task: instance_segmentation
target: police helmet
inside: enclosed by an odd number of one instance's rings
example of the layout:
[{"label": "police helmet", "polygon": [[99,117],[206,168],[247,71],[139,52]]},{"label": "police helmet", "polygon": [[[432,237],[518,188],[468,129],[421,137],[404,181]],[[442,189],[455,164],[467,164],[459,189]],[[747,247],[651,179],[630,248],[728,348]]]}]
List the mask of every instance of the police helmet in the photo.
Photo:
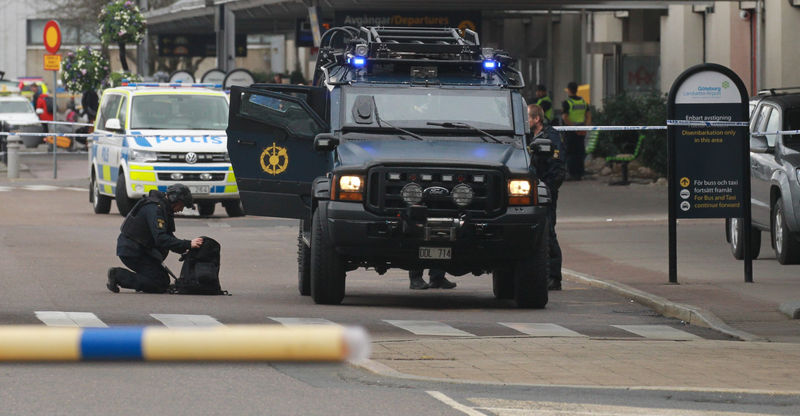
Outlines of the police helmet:
[{"label": "police helmet", "polygon": [[193,198],[190,189],[186,186],[182,184],[178,183],[178,184],[171,185],[167,188],[166,195],[167,198],[170,203],[183,202],[184,207],[191,208],[193,205]]}]

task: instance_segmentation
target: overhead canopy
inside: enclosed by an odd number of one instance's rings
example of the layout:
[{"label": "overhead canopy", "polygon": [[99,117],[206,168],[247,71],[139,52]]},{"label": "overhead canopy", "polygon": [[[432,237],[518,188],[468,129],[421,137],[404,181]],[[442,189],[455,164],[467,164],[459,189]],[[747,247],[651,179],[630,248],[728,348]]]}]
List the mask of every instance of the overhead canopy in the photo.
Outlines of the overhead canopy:
[{"label": "overhead canopy", "polygon": [[[311,0],[180,0],[170,6],[145,13],[150,34],[169,33],[207,33],[214,32],[214,23],[215,7],[222,4],[234,12],[236,17],[236,31],[240,33],[279,33],[295,31],[296,19],[307,17]],[[427,0],[318,0],[321,16],[332,15],[337,10],[355,10],[364,11],[389,10],[398,12],[409,11],[477,11],[482,12],[485,16],[519,14],[529,12],[551,10],[595,10],[665,9],[671,4],[709,4],[713,2],[683,1],[645,1],[629,0],[607,1],[573,0],[494,0],[490,2],[483,0],[438,0],[434,2]]]}]

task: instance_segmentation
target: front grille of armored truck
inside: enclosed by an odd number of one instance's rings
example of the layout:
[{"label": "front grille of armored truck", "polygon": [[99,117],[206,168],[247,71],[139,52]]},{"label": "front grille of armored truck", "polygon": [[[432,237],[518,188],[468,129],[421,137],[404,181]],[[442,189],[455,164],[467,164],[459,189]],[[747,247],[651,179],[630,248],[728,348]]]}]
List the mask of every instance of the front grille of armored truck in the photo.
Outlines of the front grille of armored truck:
[{"label": "front grille of armored truck", "polygon": [[[396,215],[407,210],[410,205],[408,198],[404,199],[403,189],[422,190],[422,196],[417,192],[408,192],[420,200],[415,205],[424,205],[430,215],[455,215],[461,213],[467,213],[475,217],[488,217],[500,213],[504,207],[503,200],[503,188],[505,181],[502,173],[496,170],[411,167],[393,167],[381,166],[370,170],[368,176],[366,205],[369,210],[384,215]],[[465,194],[466,186],[471,191],[472,199],[466,204],[460,207],[455,201]],[[463,197],[460,202],[465,203]]]}]

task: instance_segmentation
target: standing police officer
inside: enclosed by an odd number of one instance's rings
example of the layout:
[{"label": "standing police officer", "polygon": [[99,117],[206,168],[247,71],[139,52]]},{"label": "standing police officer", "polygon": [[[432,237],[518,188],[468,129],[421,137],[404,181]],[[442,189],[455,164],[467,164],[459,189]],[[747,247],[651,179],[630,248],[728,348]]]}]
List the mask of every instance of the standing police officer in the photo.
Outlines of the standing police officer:
[{"label": "standing police officer", "polygon": [[547,90],[545,86],[539,83],[536,88],[536,100],[535,104],[542,108],[544,114],[544,118],[545,124],[549,125],[553,125],[553,110],[552,99],[548,96]]},{"label": "standing police officer", "polygon": [[195,238],[191,240],[182,240],[175,237],[174,213],[192,206],[193,202],[189,188],[181,184],[176,184],[168,187],[165,194],[155,190],[151,191],[148,196],[138,202],[132,209],[123,222],[117,244],[117,254],[125,265],[132,270],[116,267],[108,269],[107,289],[118,294],[120,287],[151,293],[163,293],[167,291],[170,283],[170,278],[162,263],[170,251],[181,253],[201,246],[203,242],[202,238]]},{"label": "standing police officer", "polygon": [[533,155],[533,165],[537,173],[537,177],[543,181],[549,188],[552,200],[551,204],[548,208],[549,224],[549,263],[548,290],[561,290],[561,284],[562,276],[561,272],[562,260],[562,255],[555,230],[558,191],[564,180],[566,173],[563,161],[561,157],[562,145],[559,134],[550,126],[545,126],[543,110],[540,106],[531,103],[528,107],[528,116],[533,136],[531,144],[537,139],[544,138],[549,139],[552,144],[553,153],[538,153]]},{"label": "standing police officer", "polygon": [[[567,87],[568,97],[562,104],[562,118],[566,126],[579,126],[591,124],[591,114],[589,110],[588,105],[584,99],[576,94],[578,86],[575,82],[570,82]],[[586,131],[580,132],[565,132],[565,140],[566,160],[567,170],[569,174],[569,180],[581,180],[584,173],[585,148],[584,139]]]}]

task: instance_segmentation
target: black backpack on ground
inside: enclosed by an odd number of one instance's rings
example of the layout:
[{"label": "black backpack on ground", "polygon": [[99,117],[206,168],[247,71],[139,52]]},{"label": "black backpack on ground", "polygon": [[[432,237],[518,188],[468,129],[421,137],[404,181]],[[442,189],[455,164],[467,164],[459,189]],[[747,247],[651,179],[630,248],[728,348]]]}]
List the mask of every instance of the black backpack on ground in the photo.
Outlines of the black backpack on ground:
[{"label": "black backpack on ground", "polygon": [[181,270],[180,277],[176,278],[174,285],[170,287],[170,293],[181,294],[212,295],[228,295],[228,292],[221,289],[219,280],[220,258],[220,244],[212,238],[203,236],[203,244],[198,249],[190,249],[186,254],[182,255],[180,259],[183,263]]},{"label": "black backpack on ground", "polygon": [[44,97],[46,108],[48,113],[53,114],[54,114],[53,102],[53,98],[50,96],[46,96]]}]

